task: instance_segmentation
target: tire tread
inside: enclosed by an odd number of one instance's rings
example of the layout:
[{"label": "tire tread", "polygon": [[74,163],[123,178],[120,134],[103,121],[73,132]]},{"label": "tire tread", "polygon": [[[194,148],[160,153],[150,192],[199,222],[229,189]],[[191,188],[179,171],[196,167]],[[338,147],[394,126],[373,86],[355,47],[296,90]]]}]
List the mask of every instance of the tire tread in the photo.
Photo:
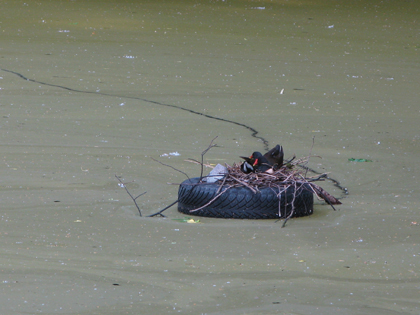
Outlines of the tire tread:
[{"label": "tire tread", "polygon": [[[190,215],[220,218],[257,219],[275,219],[288,217],[294,207],[293,217],[307,216],[313,214],[313,194],[309,187],[302,185],[296,189],[296,196],[293,205],[291,204],[295,191],[294,187],[289,187],[280,194],[280,199],[277,195],[279,191],[278,187],[266,188],[262,188],[259,192],[255,193],[245,187],[237,187],[231,188],[221,195],[210,204],[199,210],[191,212],[193,210],[202,207],[211,201],[217,194],[219,188],[218,184],[199,183],[199,178],[191,178],[180,184],[178,195],[178,211]],[[228,187],[223,186],[221,192]]]}]

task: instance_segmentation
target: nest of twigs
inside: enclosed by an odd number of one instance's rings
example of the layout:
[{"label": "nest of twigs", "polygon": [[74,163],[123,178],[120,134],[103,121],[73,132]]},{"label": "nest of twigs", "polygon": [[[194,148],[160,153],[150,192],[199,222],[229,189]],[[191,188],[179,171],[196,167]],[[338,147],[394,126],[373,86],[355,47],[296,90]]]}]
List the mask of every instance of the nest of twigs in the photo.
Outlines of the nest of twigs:
[{"label": "nest of twigs", "polygon": [[255,193],[260,189],[268,187],[288,188],[290,186],[294,187],[296,192],[302,185],[306,189],[310,189],[318,199],[323,200],[335,209],[333,205],[338,205],[342,203],[339,200],[327,192],[321,187],[314,183],[317,181],[322,181],[328,177],[326,173],[312,177],[307,177],[308,168],[304,165],[307,163],[307,159],[299,159],[292,162],[288,162],[286,163],[276,170],[271,169],[266,172],[259,172],[246,174],[241,171],[240,165],[235,163],[231,166],[226,164],[228,174],[220,181],[222,186],[225,185],[233,187],[246,187]]}]

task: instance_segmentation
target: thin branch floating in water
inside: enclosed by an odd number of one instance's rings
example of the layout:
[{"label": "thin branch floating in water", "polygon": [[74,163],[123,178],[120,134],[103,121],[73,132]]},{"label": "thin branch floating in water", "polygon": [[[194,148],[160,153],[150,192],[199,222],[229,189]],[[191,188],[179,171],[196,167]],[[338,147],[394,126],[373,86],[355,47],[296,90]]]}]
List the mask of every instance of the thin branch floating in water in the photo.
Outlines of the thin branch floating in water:
[{"label": "thin branch floating in water", "polygon": [[125,189],[127,193],[133,201],[139,212],[139,215],[142,216],[142,214],[139,206],[138,205],[136,200],[140,197],[147,193],[148,192],[144,192],[136,197],[135,197],[131,194],[126,186],[126,183],[122,182],[120,178],[116,175],[115,176],[120,183],[119,186],[124,188]]}]

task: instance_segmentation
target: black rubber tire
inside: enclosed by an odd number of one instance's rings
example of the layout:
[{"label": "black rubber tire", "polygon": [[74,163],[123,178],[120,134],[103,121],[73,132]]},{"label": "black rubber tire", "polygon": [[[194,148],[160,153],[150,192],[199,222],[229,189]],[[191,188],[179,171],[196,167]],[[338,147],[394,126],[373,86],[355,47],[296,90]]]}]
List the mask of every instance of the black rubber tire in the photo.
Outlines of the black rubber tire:
[{"label": "black rubber tire", "polygon": [[[220,184],[212,183],[199,182],[199,178],[191,178],[180,184],[178,195],[178,211],[190,215],[220,218],[251,219],[270,219],[287,218],[294,208],[293,217],[307,216],[313,214],[313,194],[308,185],[303,185],[297,188],[297,192],[295,196],[295,187],[290,187],[283,191],[280,198],[276,195],[280,192],[278,188],[264,188],[256,193],[245,187],[238,187],[230,188],[224,193],[208,205],[199,210],[191,212],[190,211],[201,207],[209,203],[217,194]],[[223,186],[221,192],[229,186]]]}]

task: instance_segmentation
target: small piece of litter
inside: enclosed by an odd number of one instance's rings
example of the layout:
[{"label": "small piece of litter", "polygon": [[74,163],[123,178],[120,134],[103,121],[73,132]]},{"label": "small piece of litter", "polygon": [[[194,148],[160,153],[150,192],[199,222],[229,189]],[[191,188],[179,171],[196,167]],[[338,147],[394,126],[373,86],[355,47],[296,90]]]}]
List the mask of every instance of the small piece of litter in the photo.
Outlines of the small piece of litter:
[{"label": "small piece of litter", "polygon": [[228,172],[227,168],[224,166],[220,164],[217,164],[209,174],[204,180],[208,183],[213,183],[219,180],[223,179],[223,178]]},{"label": "small piece of litter", "polygon": [[372,160],[360,158],[349,158],[348,161],[355,162],[373,162]]},{"label": "small piece of litter", "polygon": [[172,220],[181,222],[186,223],[200,223],[200,220],[196,220],[192,218],[188,217],[186,217],[182,219],[172,219]]},{"label": "small piece of litter", "polygon": [[164,153],[159,156],[161,157],[176,156],[180,156],[181,154],[179,152],[175,151],[176,152],[171,152],[168,154],[169,153]]}]

